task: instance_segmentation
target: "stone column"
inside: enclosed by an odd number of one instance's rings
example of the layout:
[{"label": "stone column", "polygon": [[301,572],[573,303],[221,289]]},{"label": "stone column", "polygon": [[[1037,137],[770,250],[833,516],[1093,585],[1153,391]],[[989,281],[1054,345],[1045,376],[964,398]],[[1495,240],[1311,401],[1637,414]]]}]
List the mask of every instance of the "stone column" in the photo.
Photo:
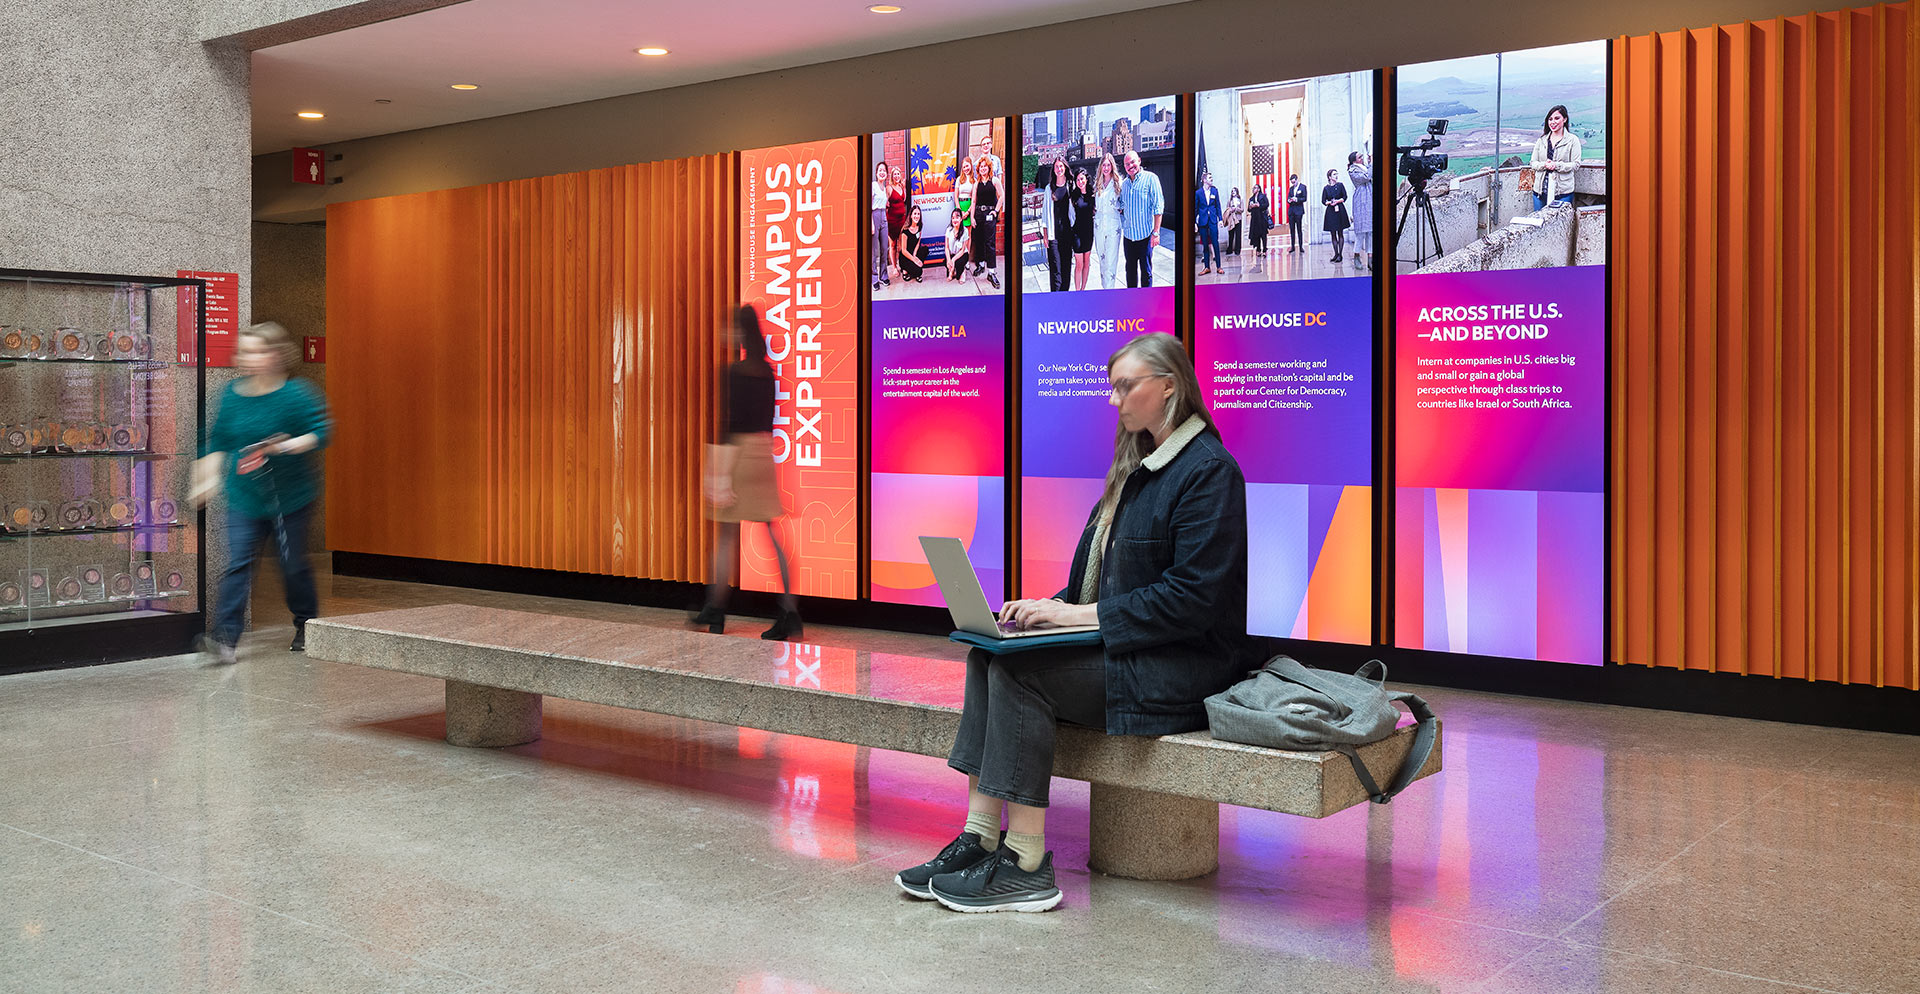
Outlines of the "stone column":
[{"label": "stone column", "polygon": [[446,683],[446,709],[447,741],[455,746],[486,748],[501,748],[531,743],[540,737],[543,706],[542,695],[477,685],[449,679]]},{"label": "stone column", "polygon": [[1090,784],[1091,868],[1110,875],[1143,880],[1181,880],[1205,875],[1217,869],[1219,836],[1219,803],[1095,783]]}]

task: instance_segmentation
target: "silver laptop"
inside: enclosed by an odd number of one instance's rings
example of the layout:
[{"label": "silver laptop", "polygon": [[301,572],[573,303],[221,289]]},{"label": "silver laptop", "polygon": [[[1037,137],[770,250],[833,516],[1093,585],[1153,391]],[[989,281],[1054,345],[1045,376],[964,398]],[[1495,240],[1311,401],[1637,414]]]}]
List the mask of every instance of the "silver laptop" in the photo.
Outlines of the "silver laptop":
[{"label": "silver laptop", "polygon": [[1098,631],[1098,625],[1046,627],[1010,631],[1003,629],[990,608],[977,574],[961,541],[957,538],[922,536],[919,540],[958,630],[993,638],[1016,638],[1090,631]]}]

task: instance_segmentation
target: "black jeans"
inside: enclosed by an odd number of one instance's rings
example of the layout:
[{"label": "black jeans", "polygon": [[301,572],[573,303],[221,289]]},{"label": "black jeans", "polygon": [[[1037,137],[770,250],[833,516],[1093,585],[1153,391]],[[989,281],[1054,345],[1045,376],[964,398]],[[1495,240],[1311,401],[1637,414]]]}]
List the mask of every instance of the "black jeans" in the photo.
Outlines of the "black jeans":
[{"label": "black jeans", "polygon": [[1105,657],[1100,646],[1078,646],[994,656],[978,648],[969,653],[962,718],[948,766],[979,779],[978,790],[992,797],[1034,807],[1048,807],[1057,720],[1105,729]]},{"label": "black jeans", "polygon": [[1151,237],[1145,239],[1135,240],[1123,238],[1123,257],[1125,261],[1126,283],[1127,287],[1153,287],[1153,250]]},{"label": "black jeans", "polygon": [[307,533],[312,504],[274,518],[257,518],[230,512],[225,526],[229,559],[218,586],[212,635],[216,641],[229,646],[237,644],[244,624],[255,564],[262,544],[271,535],[284,578],[287,605],[297,623],[303,623],[317,615],[317,596],[307,553]]}]

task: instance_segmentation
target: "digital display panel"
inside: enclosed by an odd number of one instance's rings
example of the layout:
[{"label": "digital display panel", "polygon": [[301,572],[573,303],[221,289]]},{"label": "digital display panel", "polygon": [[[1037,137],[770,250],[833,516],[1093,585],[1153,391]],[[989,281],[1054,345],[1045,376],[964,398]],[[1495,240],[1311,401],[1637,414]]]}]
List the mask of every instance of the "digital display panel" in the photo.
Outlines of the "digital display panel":
[{"label": "digital display panel", "polygon": [[1403,67],[1397,72],[1394,229],[1396,388],[1395,642],[1402,647],[1586,664],[1603,663],[1607,185],[1607,44],[1603,41]]}]

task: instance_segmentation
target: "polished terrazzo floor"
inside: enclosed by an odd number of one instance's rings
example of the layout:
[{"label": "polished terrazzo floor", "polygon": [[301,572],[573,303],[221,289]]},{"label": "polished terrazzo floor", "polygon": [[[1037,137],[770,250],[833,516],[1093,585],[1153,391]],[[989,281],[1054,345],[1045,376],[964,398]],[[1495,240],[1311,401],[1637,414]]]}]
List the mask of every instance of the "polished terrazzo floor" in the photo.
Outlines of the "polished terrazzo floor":
[{"label": "polished terrazzo floor", "polygon": [[[1233,808],[1223,810],[1221,871],[1195,882],[1143,884],[1088,873],[1085,786],[1060,781],[1050,830],[1067,902],[1049,915],[960,916],[898,895],[889,878],[950,839],[963,815],[954,775],[936,760],[550,700],[541,742],[495,753],[444,744],[437,682],[313,660],[283,651],[289,631],[264,584],[256,631],[239,666],[211,670],[188,656],[0,679],[0,991],[665,991],[806,994],[994,989],[1044,991],[1915,992],[1920,978],[1920,739],[1432,689],[1423,692],[1446,720],[1446,770],[1384,808],[1363,806],[1319,822]],[[458,601],[675,625],[672,612],[323,576],[325,614]],[[819,629],[809,639],[911,654],[954,656],[940,639]],[[734,631],[752,638],[761,623],[736,618]]]}]

